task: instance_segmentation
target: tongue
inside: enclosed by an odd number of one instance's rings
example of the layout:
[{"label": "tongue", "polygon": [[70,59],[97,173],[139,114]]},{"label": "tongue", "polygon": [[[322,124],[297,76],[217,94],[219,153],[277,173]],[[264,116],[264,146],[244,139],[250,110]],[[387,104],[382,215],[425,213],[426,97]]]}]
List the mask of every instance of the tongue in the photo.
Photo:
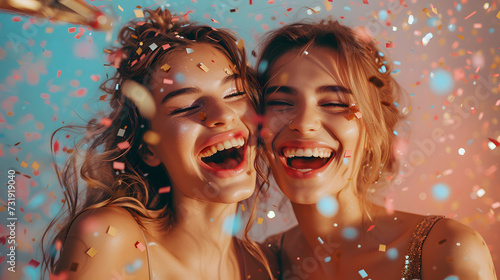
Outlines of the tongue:
[{"label": "tongue", "polygon": [[297,157],[289,159],[289,166],[296,169],[317,169],[321,167],[325,164],[328,159],[318,158],[300,157]]},{"label": "tongue", "polygon": [[225,160],[221,163],[216,163],[212,162],[206,163],[210,166],[215,169],[233,169],[238,165],[238,161],[232,158],[229,158]]}]

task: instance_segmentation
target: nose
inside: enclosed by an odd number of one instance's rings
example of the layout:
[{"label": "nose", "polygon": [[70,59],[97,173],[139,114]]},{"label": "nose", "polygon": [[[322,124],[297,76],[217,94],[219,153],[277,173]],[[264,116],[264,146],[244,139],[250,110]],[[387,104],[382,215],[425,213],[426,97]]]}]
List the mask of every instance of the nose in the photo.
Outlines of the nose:
[{"label": "nose", "polygon": [[237,115],[235,111],[227,103],[222,100],[210,100],[205,112],[206,114],[205,125],[208,127],[217,127],[221,126],[223,127],[229,125],[237,119]]},{"label": "nose", "polygon": [[293,115],[288,125],[290,130],[294,130],[299,132],[305,134],[319,130],[321,126],[321,121],[320,123],[319,117],[315,109],[305,105],[298,108],[297,113]]}]

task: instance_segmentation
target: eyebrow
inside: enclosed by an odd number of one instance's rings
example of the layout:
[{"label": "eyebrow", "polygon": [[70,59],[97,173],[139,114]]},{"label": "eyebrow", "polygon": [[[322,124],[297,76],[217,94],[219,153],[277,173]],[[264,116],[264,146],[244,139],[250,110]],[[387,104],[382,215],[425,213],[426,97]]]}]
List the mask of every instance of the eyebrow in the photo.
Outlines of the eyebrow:
[{"label": "eyebrow", "polygon": [[[321,86],[317,88],[316,89],[316,93],[331,93],[335,92],[348,93],[352,93],[350,90],[342,86],[338,85],[328,85],[324,86]],[[286,86],[272,86],[265,89],[264,95],[267,95],[276,92],[280,92],[293,95],[296,94],[296,89]]]},{"label": "eyebrow", "polygon": [[[186,87],[169,92],[161,101],[161,103],[167,102],[169,100],[176,96],[184,94],[188,94],[197,93],[201,92],[201,89],[197,87]],[[240,76],[237,74],[233,74],[224,78],[223,77],[221,84],[225,84],[232,81],[236,80]]]}]

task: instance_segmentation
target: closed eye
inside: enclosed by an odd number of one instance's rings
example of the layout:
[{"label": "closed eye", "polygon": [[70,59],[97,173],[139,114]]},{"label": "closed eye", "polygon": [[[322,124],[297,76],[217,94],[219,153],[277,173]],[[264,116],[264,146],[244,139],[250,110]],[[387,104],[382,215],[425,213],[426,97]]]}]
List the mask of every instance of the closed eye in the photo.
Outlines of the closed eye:
[{"label": "closed eye", "polygon": [[176,109],[171,112],[170,115],[173,115],[187,112],[198,109],[199,107],[200,109],[200,105],[195,105],[193,106],[192,106]]},{"label": "closed eye", "polygon": [[229,94],[223,98],[230,98],[246,95],[247,93],[243,91],[241,92],[236,92]]},{"label": "closed eye", "polygon": [[291,106],[294,105],[290,103],[285,101],[277,100],[271,100],[266,103],[267,106]]},{"label": "closed eye", "polygon": [[349,106],[350,105],[343,103],[332,102],[330,103],[325,103],[320,105],[320,106],[325,107],[331,107],[348,108]]}]

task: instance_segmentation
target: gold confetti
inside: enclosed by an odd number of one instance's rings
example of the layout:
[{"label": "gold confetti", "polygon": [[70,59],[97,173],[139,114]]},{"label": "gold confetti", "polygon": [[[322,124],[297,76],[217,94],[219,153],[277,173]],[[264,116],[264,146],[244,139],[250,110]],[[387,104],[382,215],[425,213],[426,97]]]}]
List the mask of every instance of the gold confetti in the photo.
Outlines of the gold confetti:
[{"label": "gold confetti", "polygon": [[384,252],[386,251],[386,245],[382,244],[379,244],[379,251]]},{"label": "gold confetti", "polygon": [[31,166],[33,169],[38,170],[39,166],[39,164],[35,161],[34,161]]},{"label": "gold confetti", "polygon": [[261,217],[260,216],[257,220],[257,224],[262,224],[263,222],[263,218]]},{"label": "gold confetti", "polygon": [[135,16],[138,18],[143,18],[144,16],[144,12],[141,10],[134,10]]},{"label": "gold confetti", "polygon": [[206,113],[204,112],[200,112],[199,115],[199,117],[201,121],[205,121],[206,119]]},{"label": "gold confetti", "polygon": [[161,65],[161,70],[165,72],[168,72],[171,68],[171,66],[166,63],[162,66]]},{"label": "gold confetti", "polygon": [[500,11],[499,11],[496,16],[499,20],[500,18]]},{"label": "gold confetti", "polygon": [[210,70],[207,66],[202,63],[199,63],[197,66],[202,70],[205,72],[208,72]]},{"label": "gold confetti", "polygon": [[110,225],[107,230],[106,233],[112,236],[115,236],[117,232],[117,229],[114,227]]},{"label": "gold confetti", "polygon": [[458,35],[459,38],[463,40],[464,38],[464,36],[460,35]]},{"label": "gold confetti", "polygon": [[245,207],[244,204],[241,204],[242,211],[244,212],[245,211]]},{"label": "gold confetti", "polygon": [[87,255],[91,257],[93,257],[97,254],[97,250],[92,247],[90,247],[86,252]]},{"label": "gold confetti", "polygon": [[160,138],[159,134],[153,131],[148,131],[144,133],[143,140],[147,143],[153,145],[155,145],[159,143],[160,142]]},{"label": "gold confetti", "polygon": [[141,55],[142,51],[141,47],[140,49],[139,47],[136,51],[137,54],[140,55]]},{"label": "gold confetti", "polygon": [[28,167],[28,163],[27,163],[23,161],[22,161],[20,165],[21,167],[26,168]]}]

